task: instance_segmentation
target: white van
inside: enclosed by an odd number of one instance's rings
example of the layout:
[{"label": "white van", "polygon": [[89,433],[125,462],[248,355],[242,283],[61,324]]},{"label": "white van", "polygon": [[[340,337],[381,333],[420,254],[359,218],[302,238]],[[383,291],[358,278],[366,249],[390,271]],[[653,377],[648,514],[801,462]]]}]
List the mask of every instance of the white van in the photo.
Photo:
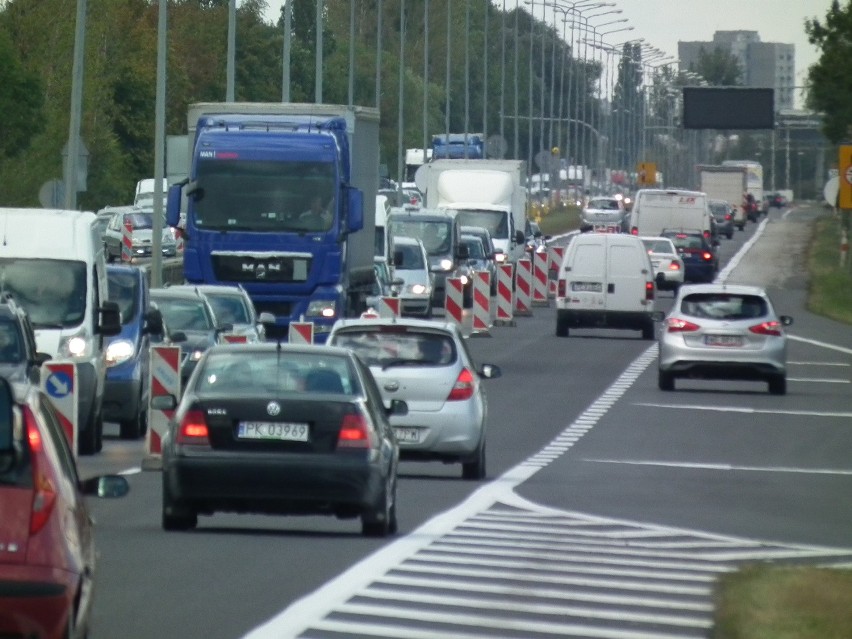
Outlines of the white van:
[{"label": "white van", "polygon": [[0,294],[9,294],[25,309],[34,328],[38,351],[47,353],[57,360],[72,361],[77,364],[78,390],[78,452],[83,455],[92,454],[101,449],[103,424],[101,411],[105,376],[104,337],[118,334],[122,328],[117,303],[107,301],[108,287],[103,246],[94,213],[68,210],[0,208]]},{"label": "white van", "polygon": [[609,328],[641,330],[643,339],[654,339],[655,327],[652,317],[656,293],[653,267],[642,240],[632,235],[607,233],[584,233],[573,237],[566,250],[559,271],[555,303],[557,312],[556,335],[560,337],[568,336],[570,328]]},{"label": "white van", "polygon": [[706,194],[700,191],[652,189],[643,189],[638,191],[631,211],[629,224],[630,234],[642,236],[659,236],[665,230],[700,230],[709,241],[711,234],[711,214]]}]

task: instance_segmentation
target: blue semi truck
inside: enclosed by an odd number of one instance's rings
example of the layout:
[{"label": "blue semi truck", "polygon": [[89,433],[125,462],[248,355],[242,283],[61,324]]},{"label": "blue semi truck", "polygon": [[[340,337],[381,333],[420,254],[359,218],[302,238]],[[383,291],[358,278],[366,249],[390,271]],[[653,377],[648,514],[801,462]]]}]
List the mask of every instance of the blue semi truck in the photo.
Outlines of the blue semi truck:
[{"label": "blue semi truck", "polygon": [[354,316],[366,308],[366,297],[371,294],[374,276],[373,249],[376,192],[379,180],[379,114],[377,109],[319,104],[268,103],[203,103],[190,105],[188,112],[189,150],[188,178],[170,188],[167,209],[167,223],[180,229],[184,239],[184,275],[188,283],[239,284],[250,294],[258,313],[271,312],[276,318],[275,326],[267,328],[267,337],[286,337],[291,321],[313,321],[315,341],[323,342],[336,318]]},{"label": "blue semi truck", "polygon": [[486,142],[483,133],[445,133],[432,135],[432,160],[443,159],[484,159],[486,155]]}]

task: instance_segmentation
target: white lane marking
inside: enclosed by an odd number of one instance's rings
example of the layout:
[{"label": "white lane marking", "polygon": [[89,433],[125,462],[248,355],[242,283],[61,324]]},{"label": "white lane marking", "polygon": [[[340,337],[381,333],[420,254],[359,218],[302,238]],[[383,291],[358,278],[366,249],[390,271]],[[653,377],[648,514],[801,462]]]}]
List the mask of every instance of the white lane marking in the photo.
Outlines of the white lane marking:
[{"label": "white lane marking", "polygon": [[787,360],[787,365],[814,366],[839,367],[852,367],[852,364],[848,363],[840,362],[816,361],[791,361]]},{"label": "white lane marking", "polygon": [[729,464],[689,463],[648,460],[629,460],[586,458],[585,462],[625,465],[659,466],[666,467],[683,468],[704,470],[739,471],[754,472],[829,475],[852,476],[852,470],[838,469],[803,468],[777,466],[777,467],[744,466]]},{"label": "white lane marking", "polygon": [[768,217],[761,222],[753,236],[746,242],[724,267],[722,271],[718,272],[715,279],[716,283],[724,283],[735,269],[739,263],[761,236],[768,222]]},{"label": "white lane marking", "polygon": [[833,378],[800,378],[788,377],[787,380],[789,382],[808,383],[830,383],[847,384],[852,383],[852,380],[847,379]]},{"label": "white lane marking", "polygon": [[791,334],[788,332],[786,337],[790,340],[801,342],[844,353],[852,355],[852,349],[829,343],[802,337]]},{"label": "white lane marking", "polygon": [[688,410],[695,410],[725,412],[731,412],[749,414],[759,414],[782,415],[804,416],[838,418],[847,418],[852,417],[852,412],[838,412],[772,409],[762,409],[746,407],[728,406],[717,406],[690,404],[673,404],[646,402],[638,402],[634,405],[656,408],[662,408]]}]

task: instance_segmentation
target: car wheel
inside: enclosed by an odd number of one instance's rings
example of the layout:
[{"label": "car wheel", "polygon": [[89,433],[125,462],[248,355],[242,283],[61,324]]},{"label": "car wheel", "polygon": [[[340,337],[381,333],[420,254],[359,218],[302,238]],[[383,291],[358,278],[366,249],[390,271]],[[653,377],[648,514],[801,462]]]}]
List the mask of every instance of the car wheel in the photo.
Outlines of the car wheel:
[{"label": "car wheel", "polygon": [[374,507],[363,513],[361,518],[362,522],[362,535],[372,537],[383,537],[395,533],[398,527],[396,516],[396,482],[394,477],[389,475],[385,485]]},{"label": "car wheel", "polygon": [[569,334],[569,329],[567,320],[557,317],[556,328],[556,337],[567,337]]},{"label": "car wheel", "polygon": [[655,327],[654,322],[650,320],[642,327],[642,338],[645,340],[651,340],[655,339]]},{"label": "car wheel", "polygon": [[486,478],[486,447],[484,439],[475,453],[475,458],[462,464],[462,478],[466,480],[481,480]]},{"label": "car wheel", "polygon": [[145,433],[147,420],[145,411],[139,411],[134,417],[128,420],[119,421],[120,431],[120,439],[133,440],[140,438]]},{"label": "car wheel", "polygon": [[191,509],[178,503],[172,496],[167,487],[167,482],[164,474],[163,479],[162,520],[162,528],[167,531],[183,531],[192,529],[197,526],[197,513]]},{"label": "car wheel", "polygon": [[674,380],[674,376],[672,373],[661,370],[658,370],[658,386],[660,390],[665,391],[671,391],[675,390]]},{"label": "car wheel", "polygon": [[730,240],[733,236],[733,232],[731,232],[726,234],[726,238]]},{"label": "car wheel", "polygon": [[773,395],[786,395],[786,376],[782,374],[780,375],[774,375],[768,379],[769,393]]}]

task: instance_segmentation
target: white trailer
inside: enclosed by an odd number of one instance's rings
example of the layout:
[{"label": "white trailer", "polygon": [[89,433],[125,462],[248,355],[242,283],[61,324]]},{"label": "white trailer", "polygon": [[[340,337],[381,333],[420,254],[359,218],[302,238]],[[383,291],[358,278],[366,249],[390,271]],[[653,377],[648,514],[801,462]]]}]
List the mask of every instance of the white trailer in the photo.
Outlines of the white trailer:
[{"label": "white trailer", "polygon": [[725,200],[737,208],[734,222],[736,227],[743,230],[746,224],[747,214],[743,207],[743,196],[747,191],[748,168],[744,166],[722,165],[698,165],[700,190],[708,195],[709,199]]}]

